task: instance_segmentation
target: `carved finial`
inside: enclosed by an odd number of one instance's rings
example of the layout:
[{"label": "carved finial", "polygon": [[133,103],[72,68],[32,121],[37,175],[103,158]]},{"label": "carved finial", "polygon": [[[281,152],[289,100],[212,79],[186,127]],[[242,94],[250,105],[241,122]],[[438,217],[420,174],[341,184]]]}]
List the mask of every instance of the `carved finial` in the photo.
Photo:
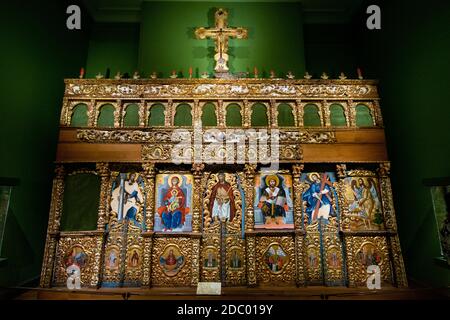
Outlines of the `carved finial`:
[{"label": "carved finial", "polygon": [[103,79],[104,77],[104,75],[100,72],[96,75],[96,79]]},{"label": "carved finial", "polygon": [[328,79],[329,77],[326,72],[323,72],[321,76],[321,79]]},{"label": "carved finial", "polygon": [[337,164],[336,167],[337,174],[339,178],[345,178],[347,174],[346,171],[346,164]]},{"label": "carved finial", "polygon": [[55,172],[55,176],[62,177],[64,175],[65,169],[63,165],[57,165],[54,171]]},{"label": "carved finial", "polygon": [[200,75],[202,76],[200,77],[204,79],[209,78],[209,73],[205,71],[206,72],[204,72]]},{"label": "carved finial", "polygon": [[270,75],[269,76],[271,79],[276,78],[276,75],[274,70],[270,70]]},{"label": "carved finial", "polygon": [[142,167],[147,176],[154,176],[156,171],[155,168],[155,163],[151,162],[145,162],[147,163],[142,163]]},{"label": "carved finial", "polygon": [[99,174],[101,176],[110,174],[109,173],[109,167],[108,163],[96,163],[96,170]]},{"label": "carved finial", "polygon": [[205,164],[203,163],[194,163],[192,166],[191,172],[192,170],[193,174],[198,176],[201,175],[203,170],[204,170],[205,166]]},{"label": "carved finial", "polygon": [[256,171],[257,165],[255,164],[245,164],[244,171],[245,175],[250,176],[250,175],[254,175],[255,171]]},{"label": "carved finial", "polygon": [[390,173],[390,163],[388,162],[383,162],[385,163],[380,163],[379,167],[378,172],[381,177],[385,177],[389,175]]},{"label": "carved finial", "polygon": [[340,81],[341,80],[343,80],[347,79],[347,77],[342,71],[339,76]]},{"label": "carved finial", "polygon": [[118,71],[115,76],[114,78],[117,80],[121,79],[122,77],[122,75],[120,71]]},{"label": "carved finial", "polygon": [[177,72],[174,70],[173,70],[170,76],[170,78],[177,78],[178,76]]},{"label": "carved finial", "polygon": [[140,79],[140,76],[138,71],[135,71],[133,75],[133,79]]},{"label": "carved finial", "polygon": [[309,74],[308,71],[306,71],[304,77],[306,79],[311,79],[312,77],[313,76]]},{"label": "carved finial", "polygon": [[289,70],[286,76],[288,79],[294,79],[295,77],[295,75],[290,71]]},{"label": "carved finial", "polygon": [[156,79],[157,78],[157,74],[154,70],[151,75],[150,74],[151,79]]},{"label": "carved finial", "polygon": [[292,171],[294,176],[300,176],[304,168],[304,164],[294,164],[292,167]]}]

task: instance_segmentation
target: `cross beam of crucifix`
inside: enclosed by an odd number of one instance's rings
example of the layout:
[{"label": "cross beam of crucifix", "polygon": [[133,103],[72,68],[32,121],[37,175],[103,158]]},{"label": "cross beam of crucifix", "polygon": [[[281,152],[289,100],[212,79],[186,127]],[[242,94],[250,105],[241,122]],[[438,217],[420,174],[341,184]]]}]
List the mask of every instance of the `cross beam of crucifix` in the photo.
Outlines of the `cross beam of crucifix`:
[{"label": "cross beam of crucifix", "polygon": [[233,28],[228,26],[228,12],[223,9],[218,9],[215,14],[215,28],[207,28],[201,27],[196,29],[195,32],[197,39],[203,39],[210,38],[215,41],[215,53],[214,60],[216,61],[215,70],[218,73],[225,73],[229,71],[228,65],[227,64],[229,57],[227,53],[228,51],[228,38],[246,39],[248,34],[247,29],[241,27]]}]

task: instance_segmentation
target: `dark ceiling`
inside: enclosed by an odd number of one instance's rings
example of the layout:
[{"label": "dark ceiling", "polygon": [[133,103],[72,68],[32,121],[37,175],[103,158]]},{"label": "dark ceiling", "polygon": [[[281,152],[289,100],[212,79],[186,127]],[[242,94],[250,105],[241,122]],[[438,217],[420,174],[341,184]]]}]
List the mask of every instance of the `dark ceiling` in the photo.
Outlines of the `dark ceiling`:
[{"label": "dark ceiling", "polygon": [[[328,23],[332,24],[339,23],[345,23],[349,22],[356,11],[362,4],[364,0],[285,0],[282,2],[298,2],[302,4],[303,10],[303,16],[304,22],[309,24],[316,23]],[[170,2],[175,0],[83,0],[89,12],[96,22],[139,22],[141,13],[142,4],[145,2],[155,2],[157,1]],[[218,1],[210,0],[176,0],[180,2],[218,2],[222,3],[231,2],[236,2],[236,0],[222,0]],[[244,2],[278,2],[273,0],[248,0]]]}]

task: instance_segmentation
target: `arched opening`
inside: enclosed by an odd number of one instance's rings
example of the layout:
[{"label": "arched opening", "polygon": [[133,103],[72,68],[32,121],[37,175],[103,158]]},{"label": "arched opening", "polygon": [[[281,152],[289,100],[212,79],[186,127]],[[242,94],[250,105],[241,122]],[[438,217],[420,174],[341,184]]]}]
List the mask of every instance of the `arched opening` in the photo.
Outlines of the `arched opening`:
[{"label": "arched opening", "polygon": [[175,115],[174,120],[174,125],[177,126],[192,126],[192,121],[191,106],[187,104],[184,103],[177,106]]},{"label": "arched opening", "polygon": [[278,105],[278,115],[277,119],[278,123],[278,126],[282,127],[286,127],[295,126],[295,122],[293,112],[291,105],[284,103]]},{"label": "arched opening", "polygon": [[251,122],[251,126],[260,127],[264,126],[268,126],[267,108],[264,104],[260,103],[255,103],[252,107]]},{"label": "arched opening", "polygon": [[96,230],[97,226],[98,213],[100,193],[100,180],[97,175],[90,173],[77,173],[79,174],[68,175],[65,179],[62,213],[60,227],[61,231],[85,231]]},{"label": "arched opening", "polygon": [[131,104],[127,106],[126,111],[123,122],[123,125],[126,127],[139,126],[139,106],[135,104]]},{"label": "arched opening", "polygon": [[149,112],[148,121],[148,125],[153,127],[154,126],[164,126],[165,124],[164,106],[162,104],[158,103],[159,104],[154,104],[150,107]]},{"label": "arched opening", "polygon": [[305,128],[307,126],[312,126],[317,127],[321,126],[321,121],[319,113],[319,108],[314,104],[306,104],[304,108],[304,118],[303,120]]},{"label": "arched opening", "polygon": [[360,127],[369,126],[373,126],[373,119],[370,110],[367,106],[363,104],[360,104],[356,106],[356,126]]},{"label": "arched opening", "polygon": [[209,102],[203,106],[202,111],[201,122],[202,120],[202,126],[217,126],[216,108],[214,104]]},{"label": "arched opening", "polygon": [[234,127],[238,127],[242,126],[242,122],[241,109],[240,105],[236,104],[237,103],[232,103],[227,106],[226,111],[226,126]]},{"label": "arched opening", "polygon": [[330,107],[330,120],[331,126],[346,126],[346,120],[343,106],[339,104],[332,104]]},{"label": "arched opening", "polygon": [[71,127],[84,127],[88,125],[88,117],[87,112],[88,108],[87,105],[82,103],[83,104],[77,104],[72,110],[72,114],[70,124]]},{"label": "arched opening", "polygon": [[114,127],[114,113],[115,109],[113,105],[109,104],[102,105],[99,111],[99,115],[97,121],[97,126],[100,127]]}]

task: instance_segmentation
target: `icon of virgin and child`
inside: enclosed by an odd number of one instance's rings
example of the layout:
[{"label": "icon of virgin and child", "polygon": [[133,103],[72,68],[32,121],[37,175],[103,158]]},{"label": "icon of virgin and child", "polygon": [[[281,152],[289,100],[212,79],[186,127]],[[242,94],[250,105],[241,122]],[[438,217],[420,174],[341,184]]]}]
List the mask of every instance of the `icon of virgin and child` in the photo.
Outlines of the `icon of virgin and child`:
[{"label": "icon of virgin and child", "polygon": [[177,176],[173,176],[169,178],[170,184],[169,188],[163,191],[163,197],[161,203],[162,205],[158,208],[158,212],[162,220],[163,231],[176,231],[176,229],[181,229],[186,219],[186,215],[189,213],[189,209],[186,205],[186,195],[185,191],[181,187],[180,178]]}]

